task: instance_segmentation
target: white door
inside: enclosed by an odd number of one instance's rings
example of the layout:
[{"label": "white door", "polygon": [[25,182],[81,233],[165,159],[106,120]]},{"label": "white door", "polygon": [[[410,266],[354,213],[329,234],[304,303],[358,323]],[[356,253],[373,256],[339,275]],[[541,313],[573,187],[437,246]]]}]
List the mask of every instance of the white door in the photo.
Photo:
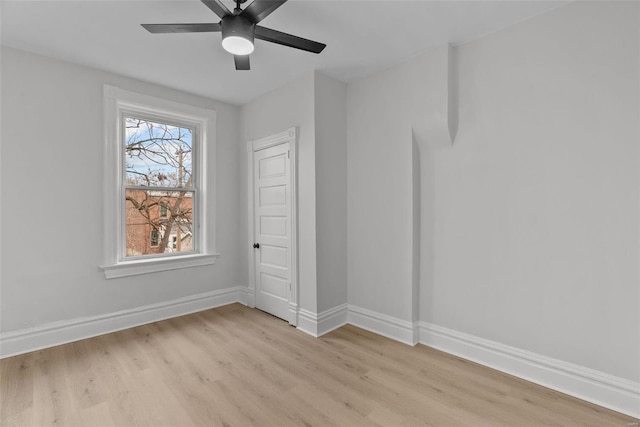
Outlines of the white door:
[{"label": "white door", "polygon": [[291,227],[292,207],[290,154],[290,143],[285,143],[254,152],[254,243],[256,307],[285,320],[289,318],[289,304],[291,292],[292,262],[292,238]]}]

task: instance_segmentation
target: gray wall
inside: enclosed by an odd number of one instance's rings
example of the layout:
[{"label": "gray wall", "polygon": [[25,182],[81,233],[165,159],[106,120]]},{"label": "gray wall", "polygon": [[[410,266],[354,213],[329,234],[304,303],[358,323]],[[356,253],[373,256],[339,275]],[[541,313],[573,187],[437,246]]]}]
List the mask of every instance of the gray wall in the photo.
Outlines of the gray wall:
[{"label": "gray wall", "polygon": [[316,72],[315,77],[315,118],[316,140],[316,210],[317,232],[317,272],[318,314],[347,302],[347,184],[346,105],[346,85]]},{"label": "gray wall", "polygon": [[436,222],[435,277],[431,302],[424,301],[423,318],[437,324],[633,380],[640,381],[640,338],[638,257],[639,135],[639,2],[576,2],[459,48],[459,132],[453,149],[436,152]]},{"label": "gray wall", "polygon": [[[459,129],[453,147],[422,146],[421,181],[422,205],[420,226],[423,238],[421,255],[420,320],[636,381],[640,380],[640,336],[638,263],[639,259],[639,73],[638,52],[639,4],[635,2],[575,2],[455,49],[459,111]],[[411,61],[348,86],[348,192],[349,303],[404,320],[412,320],[411,266],[412,158],[410,131],[432,111],[413,96],[416,92],[427,96],[434,87],[430,52]],[[416,109],[424,116],[415,120]]]},{"label": "gray wall", "polygon": [[[240,264],[238,235],[243,225],[236,220],[240,214],[238,169],[239,109],[229,105],[103,72],[2,47],[2,75],[1,184],[2,204],[1,327],[3,332],[38,326],[52,322],[110,313],[206,292],[241,285],[245,265]],[[217,114],[217,159],[212,159],[217,180],[217,249],[221,254],[216,265],[108,280],[98,268],[102,260],[102,217],[103,83],[129,90],[215,110]]]}]

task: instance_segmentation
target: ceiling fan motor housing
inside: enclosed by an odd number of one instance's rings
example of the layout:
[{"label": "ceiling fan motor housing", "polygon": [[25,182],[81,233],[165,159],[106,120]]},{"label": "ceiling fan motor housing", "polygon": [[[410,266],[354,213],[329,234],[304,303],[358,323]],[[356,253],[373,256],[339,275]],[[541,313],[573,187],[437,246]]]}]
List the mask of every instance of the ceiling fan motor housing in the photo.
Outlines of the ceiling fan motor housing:
[{"label": "ceiling fan motor housing", "polygon": [[225,39],[232,36],[244,38],[250,40],[253,44],[255,36],[255,24],[243,17],[238,15],[227,15],[221,20],[222,30],[222,38]]}]

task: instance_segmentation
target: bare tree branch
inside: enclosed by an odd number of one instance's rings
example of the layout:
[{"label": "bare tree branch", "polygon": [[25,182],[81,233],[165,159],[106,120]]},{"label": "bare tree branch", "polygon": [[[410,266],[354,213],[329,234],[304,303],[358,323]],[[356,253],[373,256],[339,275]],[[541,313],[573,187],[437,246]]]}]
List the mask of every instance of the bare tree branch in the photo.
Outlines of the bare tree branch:
[{"label": "bare tree branch", "polygon": [[[163,194],[156,191],[130,190],[126,191],[127,214],[126,227],[143,227],[137,232],[131,231],[131,236],[149,232],[143,230],[157,230],[160,238],[157,249],[160,253],[167,251],[172,234],[176,236],[178,249],[180,249],[182,235],[192,236],[193,213],[191,191],[177,191],[183,188],[192,188],[192,149],[191,142],[192,130],[135,118],[126,118],[127,135],[125,147],[125,184],[129,185],[167,188],[167,192]],[[166,207],[166,217],[161,216],[162,206]],[[145,235],[144,240],[151,238]]]}]

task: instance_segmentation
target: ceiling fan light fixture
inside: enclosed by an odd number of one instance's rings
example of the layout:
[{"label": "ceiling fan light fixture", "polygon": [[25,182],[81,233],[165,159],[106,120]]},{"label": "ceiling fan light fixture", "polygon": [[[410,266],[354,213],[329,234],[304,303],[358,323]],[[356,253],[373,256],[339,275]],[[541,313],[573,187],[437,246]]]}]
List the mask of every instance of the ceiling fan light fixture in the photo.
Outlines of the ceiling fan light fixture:
[{"label": "ceiling fan light fixture", "polygon": [[246,55],[251,54],[254,50],[254,45],[251,40],[243,37],[237,36],[228,36],[222,40],[222,45],[225,50],[230,53],[234,55]]},{"label": "ceiling fan light fixture", "polygon": [[240,16],[227,15],[222,20],[222,45],[225,50],[234,55],[250,55],[254,50],[254,44],[255,24]]}]

